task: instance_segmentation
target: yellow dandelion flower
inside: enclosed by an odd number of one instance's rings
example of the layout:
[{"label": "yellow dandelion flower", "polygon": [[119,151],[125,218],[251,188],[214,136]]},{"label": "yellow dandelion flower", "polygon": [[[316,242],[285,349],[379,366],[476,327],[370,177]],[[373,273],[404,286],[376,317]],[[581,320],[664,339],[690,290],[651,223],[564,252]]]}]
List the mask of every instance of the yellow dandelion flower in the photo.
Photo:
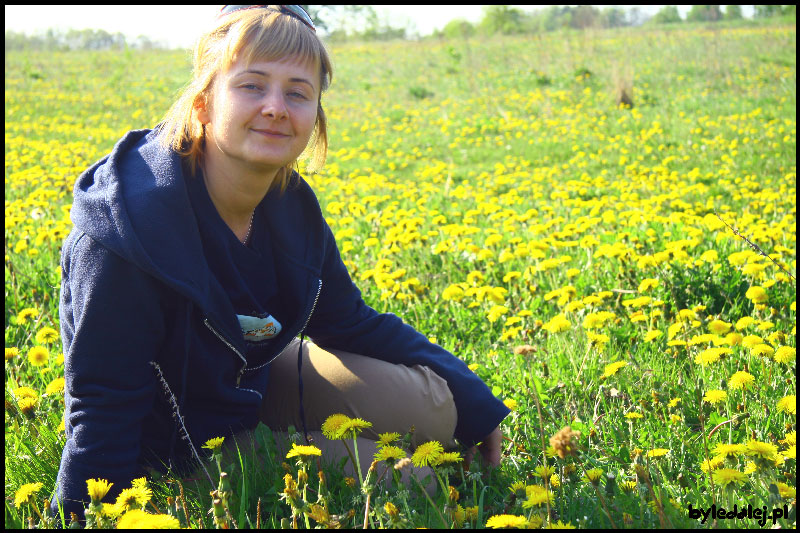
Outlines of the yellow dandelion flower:
[{"label": "yellow dandelion flower", "polygon": [[36,399],[40,396],[35,390],[29,387],[19,387],[13,390],[13,396],[19,400],[25,398],[31,398]]},{"label": "yellow dandelion flower", "polygon": [[759,458],[771,461],[776,460],[778,451],[777,447],[775,445],[751,439],[747,442],[746,449],[747,455],[755,456]]},{"label": "yellow dandelion flower", "polygon": [[62,393],[64,389],[65,383],[65,379],[62,377],[54,379],[46,388],[45,394],[49,395],[53,395]]},{"label": "yellow dandelion flower", "polygon": [[626,492],[630,492],[636,489],[637,485],[637,482],[632,480],[625,480],[627,481],[623,481],[618,485]]},{"label": "yellow dandelion flower", "polygon": [[766,344],[759,344],[751,348],[751,354],[755,356],[761,356],[765,357],[770,358],[774,355],[775,351],[772,347]]},{"label": "yellow dandelion flower", "polygon": [[5,350],[5,360],[7,361],[19,356],[20,352],[18,348],[16,347],[6,347]]},{"label": "yellow dandelion flower", "polygon": [[760,337],[756,335],[748,335],[743,338],[741,342],[742,346],[747,348],[751,348],[759,344],[763,344],[764,340]]},{"label": "yellow dandelion flower", "polygon": [[706,393],[703,398],[703,401],[713,405],[720,402],[727,400],[727,392],[720,390],[711,390]]},{"label": "yellow dandelion flower", "polygon": [[777,409],[781,412],[789,414],[796,415],[796,395],[789,395],[780,399],[777,403]]},{"label": "yellow dandelion flower", "polygon": [[713,453],[717,456],[725,458],[729,456],[735,457],[744,454],[746,451],[746,446],[741,444],[734,444],[720,443],[715,446]]},{"label": "yellow dandelion flower", "polygon": [[391,517],[397,517],[399,514],[399,510],[392,502],[388,502],[384,505],[384,509],[387,514]]},{"label": "yellow dandelion flower", "polygon": [[385,461],[393,464],[394,462],[406,457],[406,452],[402,449],[396,446],[384,445],[375,453],[374,458],[377,461]]},{"label": "yellow dandelion flower", "polygon": [[796,359],[796,350],[794,347],[786,346],[780,346],[775,352],[773,357],[776,362],[783,363],[788,363]]},{"label": "yellow dandelion flower", "polygon": [[29,319],[38,315],[39,311],[34,308],[25,308],[18,313],[16,319],[17,317],[17,324],[23,324],[27,323]]},{"label": "yellow dandelion flower", "polygon": [[602,378],[607,378],[616,374],[623,367],[627,366],[627,362],[623,361],[616,361],[618,362],[611,363],[605,366]]},{"label": "yellow dandelion flower", "polygon": [[522,491],[525,487],[525,483],[521,481],[518,481],[513,483],[513,484],[509,486],[509,490],[513,493],[515,493],[519,491]]},{"label": "yellow dandelion flower", "polygon": [[35,415],[35,411],[38,403],[38,399],[26,397],[18,400],[18,406],[21,412],[27,417],[32,419]]},{"label": "yellow dandelion flower", "polygon": [[722,456],[716,456],[708,460],[704,460],[701,464],[701,470],[706,473],[713,471],[717,469],[723,465],[725,458]]},{"label": "yellow dandelion flower", "polygon": [[116,527],[119,529],[180,529],[180,523],[178,519],[172,516],[163,514],[151,514],[139,509],[133,509],[126,512],[119,520]]},{"label": "yellow dandelion flower", "polygon": [[372,423],[359,418],[351,418],[339,427],[339,432],[341,432],[342,438],[354,438],[363,430],[372,427]]},{"label": "yellow dandelion flower", "polygon": [[594,468],[586,471],[584,477],[582,477],[582,481],[589,483],[595,484],[599,483],[599,481],[603,473],[602,469],[598,468]]},{"label": "yellow dandelion flower", "polygon": [[670,452],[670,450],[668,449],[657,448],[647,452],[645,455],[649,458],[656,458],[664,456]]},{"label": "yellow dandelion flower", "polygon": [[503,400],[503,404],[510,410],[512,411],[516,411],[517,410],[517,406],[518,404],[516,400],[512,399],[505,399],[507,400]]},{"label": "yellow dandelion flower", "polygon": [[538,466],[535,470],[536,475],[544,479],[545,478],[549,477],[555,473],[555,468],[548,466]]},{"label": "yellow dandelion flower", "polygon": [[731,389],[745,389],[750,387],[755,381],[754,375],[744,371],[739,371],[732,375],[728,382],[728,387]]},{"label": "yellow dandelion flower", "polygon": [[535,485],[526,486],[526,500],[523,504],[523,508],[531,508],[531,507],[543,505],[548,502],[552,505],[554,502],[554,496],[552,492],[541,486]]},{"label": "yellow dandelion flower", "polygon": [[216,453],[220,451],[224,442],[225,438],[223,437],[216,437],[210,439],[206,441],[202,448],[208,449],[212,451],[212,453]]},{"label": "yellow dandelion flower", "polygon": [[495,529],[508,528],[524,528],[528,523],[527,519],[523,516],[502,514],[500,515],[496,515],[489,518],[486,523],[486,527]]},{"label": "yellow dandelion flower", "polygon": [[755,323],[755,318],[748,316],[740,318],[736,323],[734,327],[738,331],[745,329]]},{"label": "yellow dandelion flower", "polygon": [[113,484],[104,479],[89,479],[87,482],[88,493],[93,503],[96,504],[104,498]]},{"label": "yellow dandelion flower", "polygon": [[19,508],[24,504],[28,504],[35,505],[34,496],[40,491],[44,483],[38,482],[36,483],[30,483],[22,485],[15,493],[15,507]]},{"label": "yellow dandelion flower", "polygon": [[322,425],[322,431],[325,437],[331,440],[339,440],[344,438],[342,429],[346,426],[351,419],[346,415],[339,413],[330,415]]},{"label": "yellow dandelion flower", "polygon": [[648,331],[645,335],[645,342],[651,342],[654,340],[663,336],[663,332],[659,330],[650,330],[652,331]]},{"label": "yellow dandelion flower", "polygon": [[659,284],[659,280],[655,279],[644,279],[640,284],[638,288],[638,292],[642,293],[646,292],[651,289],[657,287]]},{"label": "yellow dandelion flower", "polygon": [[557,488],[561,486],[561,481],[558,475],[554,474],[550,476],[549,482],[551,487]]},{"label": "yellow dandelion flower", "polygon": [[37,344],[48,344],[57,341],[60,337],[59,333],[55,329],[48,327],[44,327],[37,332],[35,339]]},{"label": "yellow dandelion flower", "polygon": [[39,346],[35,346],[29,350],[28,355],[28,361],[34,366],[42,366],[46,364],[49,358],[49,351],[45,347]]},{"label": "yellow dandelion flower", "polygon": [[152,492],[149,488],[133,487],[132,488],[124,489],[118,496],[115,504],[120,511],[120,512],[129,511],[138,508],[143,508],[150,500],[152,496]]},{"label": "yellow dandelion flower", "polygon": [[444,290],[442,294],[443,300],[448,300],[459,301],[463,299],[465,294],[463,289],[457,285],[451,285]]},{"label": "yellow dandelion flower", "polygon": [[796,498],[796,489],[783,482],[777,482],[776,485],[779,491],[780,496],[785,499],[792,499]]},{"label": "yellow dandelion flower", "polygon": [[737,470],[729,468],[719,468],[714,470],[712,474],[713,481],[719,486],[726,487],[731,484],[743,484],[747,478],[746,474]]},{"label": "yellow dandelion flower", "polygon": [[766,292],[763,287],[759,286],[753,286],[745,292],[747,293],[744,295],[754,303],[759,304],[763,304],[768,301],[768,297]]},{"label": "yellow dandelion flower", "polygon": [[731,349],[727,348],[707,348],[698,354],[695,358],[694,362],[703,366],[707,366],[716,362],[724,355],[728,355],[732,353]]},{"label": "yellow dandelion flower", "polygon": [[556,521],[558,522],[550,522],[547,527],[549,529],[576,529],[576,527],[571,524],[571,522],[564,523],[560,520]]},{"label": "yellow dandelion flower", "polygon": [[641,413],[635,412],[630,412],[626,414],[625,413],[625,417],[629,419],[629,420],[640,419],[644,417]]},{"label": "yellow dandelion flower", "polygon": [[550,320],[541,327],[551,333],[556,333],[565,331],[571,328],[572,325],[566,318],[563,314],[559,314]]},{"label": "yellow dandelion flower", "polygon": [[715,319],[708,325],[709,331],[715,334],[721,335],[729,332],[732,326],[732,325],[721,320]]},{"label": "yellow dandelion flower", "polygon": [[444,452],[442,445],[437,441],[429,441],[418,446],[411,458],[413,464],[418,467],[435,465],[437,462],[438,456]]},{"label": "yellow dandelion flower", "polygon": [[726,335],[723,340],[723,344],[728,344],[726,345],[733,346],[740,345],[742,342],[744,337],[739,333],[733,332]]},{"label": "yellow dandelion flower", "polygon": [[315,446],[311,445],[297,445],[296,443],[292,443],[292,449],[287,453],[286,458],[288,459],[293,457],[306,458],[314,456],[321,456],[321,450]]},{"label": "yellow dandelion flower", "polygon": [[379,434],[378,439],[376,443],[379,447],[386,446],[399,439],[402,436],[398,433],[394,432],[383,433]]},{"label": "yellow dandelion flower", "polygon": [[459,452],[443,452],[436,458],[434,466],[451,463],[455,463],[464,461]]}]

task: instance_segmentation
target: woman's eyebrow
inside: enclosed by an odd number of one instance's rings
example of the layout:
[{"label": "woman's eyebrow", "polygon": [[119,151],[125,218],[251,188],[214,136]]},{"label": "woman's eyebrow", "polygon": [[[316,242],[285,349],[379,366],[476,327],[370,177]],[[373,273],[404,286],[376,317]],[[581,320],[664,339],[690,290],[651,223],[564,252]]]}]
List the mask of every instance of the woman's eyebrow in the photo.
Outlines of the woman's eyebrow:
[{"label": "woman's eyebrow", "polygon": [[[267,72],[254,69],[247,69],[235,75],[235,76],[239,76],[245,74],[254,74],[258,75],[269,78],[270,74]],[[315,88],[312,82],[304,78],[298,78],[294,77],[289,79],[290,82],[296,82],[305,83],[309,85],[312,89],[316,89]]]}]

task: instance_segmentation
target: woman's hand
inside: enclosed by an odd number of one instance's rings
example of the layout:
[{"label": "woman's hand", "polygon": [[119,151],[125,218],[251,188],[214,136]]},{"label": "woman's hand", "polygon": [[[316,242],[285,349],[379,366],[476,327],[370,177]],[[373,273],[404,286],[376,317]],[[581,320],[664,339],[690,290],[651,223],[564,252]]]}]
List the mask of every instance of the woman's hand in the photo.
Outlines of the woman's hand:
[{"label": "woman's hand", "polygon": [[499,466],[501,461],[501,452],[502,434],[499,425],[487,436],[479,446],[470,448],[465,454],[465,467],[468,468],[475,454],[476,450],[479,450],[485,461],[492,466]]}]

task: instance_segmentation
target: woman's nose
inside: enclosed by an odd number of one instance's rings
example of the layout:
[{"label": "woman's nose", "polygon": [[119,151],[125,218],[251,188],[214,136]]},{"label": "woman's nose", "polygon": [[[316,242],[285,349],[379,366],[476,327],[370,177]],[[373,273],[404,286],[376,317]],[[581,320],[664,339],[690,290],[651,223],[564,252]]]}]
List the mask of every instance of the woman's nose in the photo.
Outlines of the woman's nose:
[{"label": "woman's nose", "polygon": [[270,91],[265,97],[262,107],[261,114],[264,116],[270,116],[276,119],[285,118],[287,114],[286,104],[282,94],[277,91]]}]

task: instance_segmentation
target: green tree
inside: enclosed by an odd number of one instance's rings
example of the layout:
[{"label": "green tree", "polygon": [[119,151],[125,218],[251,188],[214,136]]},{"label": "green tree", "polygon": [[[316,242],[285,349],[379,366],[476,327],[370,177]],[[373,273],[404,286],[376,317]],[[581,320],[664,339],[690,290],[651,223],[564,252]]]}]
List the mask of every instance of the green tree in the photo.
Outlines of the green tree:
[{"label": "green tree", "polygon": [[676,5],[665,5],[656,13],[652,19],[654,23],[662,24],[673,23],[677,23],[682,22],[680,14]]},{"label": "green tree", "polygon": [[693,5],[688,14],[687,15],[687,21],[696,22],[714,22],[722,19],[722,13],[719,5]]},{"label": "green tree", "polygon": [[500,33],[506,35],[521,33],[524,31],[524,13],[520,10],[507,5],[489,5],[484,8],[484,15],[479,25],[482,30],[488,34]]},{"label": "green tree", "polygon": [[475,34],[475,27],[469,22],[463,19],[454,19],[447,24],[442,30],[442,34],[446,37],[452,39],[468,38]]},{"label": "green tree", "polygon": [[600,21],[600,11],[591,5],[579,5],[572,11],[572,15],[570,23],[571,27],[578,29],[581,29],[598,26]]},{"label": "green tree", "polygon": [[629,20],[626,12],[624,9],[617,7],[609,7],[602,10],[600,14],[601,26],[607,28],[623,27],[629,25]]},{"label": "green tree", "polygon": [[727,20],[737,20],[743,18],[741,9],[741,5],[727,5],[725,11],[724,18]]}]

